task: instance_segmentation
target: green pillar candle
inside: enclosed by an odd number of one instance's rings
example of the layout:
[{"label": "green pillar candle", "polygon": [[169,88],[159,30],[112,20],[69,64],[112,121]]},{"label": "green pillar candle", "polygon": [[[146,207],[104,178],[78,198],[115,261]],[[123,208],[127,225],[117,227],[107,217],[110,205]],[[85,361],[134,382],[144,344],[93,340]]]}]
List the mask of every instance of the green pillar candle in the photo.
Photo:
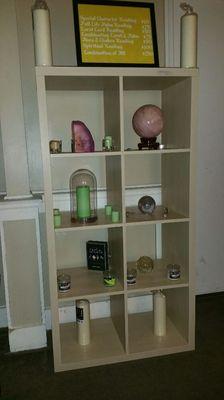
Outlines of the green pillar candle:
[{"label": "green pillar candle", "polygon": [[106,205],[105,206],[105,215],[107,216],[111,216],[112,212],[112,205],[108,205],[110,204]]},{"label": "green pillar candle", "polygon": [[54,215],[54,228],[57,228],[61,226],[61,214],[58,214]]},{"label": "green pillar candle", "polygon": [[91,213],[90,204],[90,190],[89,186],[77,186],[76,191],[77,211],[77,217],[83,219],[81,218],[86,218],[90,217]]},{"label": "green pillar candle", "polygon": [[120,211],[112,211],[111,217],[112,221],[112,222],[117,223],[115,222],[119,222],[119,217],[120,219],[119,212]]},{"label": "green pillar candle", "polygon": [[61,213],[59,209],[53,209],[53,214],[54,224],[54,228],[57,228],[61,226]]}]

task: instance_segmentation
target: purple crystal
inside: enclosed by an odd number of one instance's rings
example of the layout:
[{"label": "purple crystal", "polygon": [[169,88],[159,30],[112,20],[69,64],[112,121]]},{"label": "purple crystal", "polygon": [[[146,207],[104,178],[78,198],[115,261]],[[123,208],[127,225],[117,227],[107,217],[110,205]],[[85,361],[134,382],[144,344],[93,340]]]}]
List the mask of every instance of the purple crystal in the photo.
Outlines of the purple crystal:
[{"label": "purple crystal", "polygon": [[91,133],[85,124],[81,121],[76,120],[78,121],[72,121],[71,127],[72,131],[73,148],[73,152],[81,153],[86,152],[94,152],[95,148],[94,141]]}]

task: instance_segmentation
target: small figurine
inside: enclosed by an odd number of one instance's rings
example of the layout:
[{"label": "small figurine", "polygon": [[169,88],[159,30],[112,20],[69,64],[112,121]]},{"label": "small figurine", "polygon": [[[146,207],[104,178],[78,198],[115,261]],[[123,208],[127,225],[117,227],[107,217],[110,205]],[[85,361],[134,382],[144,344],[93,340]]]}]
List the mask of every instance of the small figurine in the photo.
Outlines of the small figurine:
[{"label": "small figurine", "polygon": [[95,148],[95,146],[93,138],[91,133],[85,124],[81,121],[72,121],[71,127],[72,131],[72,152],[78,153],[93,152],[94,152]]},{"label": "small figurine", "polygon": [[163,209],[163,218],[167,218],[168,216],[168,209],[169,208],[165,207]]},{"label": "small figurine", "polygon": [[51,140],[49,143],[49,145],[50,153],[55,154],[61,153],[62,151],[62,141],[60,140]]}]

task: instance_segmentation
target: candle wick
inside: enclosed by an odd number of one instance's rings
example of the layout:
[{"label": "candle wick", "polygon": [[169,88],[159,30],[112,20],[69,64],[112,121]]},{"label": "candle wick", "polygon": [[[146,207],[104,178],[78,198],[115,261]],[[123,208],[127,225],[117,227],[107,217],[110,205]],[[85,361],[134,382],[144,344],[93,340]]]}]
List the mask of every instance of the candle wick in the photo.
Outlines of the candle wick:
[{"label": "candle wick", "polygon": [[49,10],[47,4],[45,0],[36,0],[36,1],[33,7],[32,8],[33,10],[38,9],[40,9]]},{"label": "candle wick", "polygon": [[189,14],[193,13],[193,8],[190,4],[183,2],[185,3],[181,3],[180,6],[180,8]]}]

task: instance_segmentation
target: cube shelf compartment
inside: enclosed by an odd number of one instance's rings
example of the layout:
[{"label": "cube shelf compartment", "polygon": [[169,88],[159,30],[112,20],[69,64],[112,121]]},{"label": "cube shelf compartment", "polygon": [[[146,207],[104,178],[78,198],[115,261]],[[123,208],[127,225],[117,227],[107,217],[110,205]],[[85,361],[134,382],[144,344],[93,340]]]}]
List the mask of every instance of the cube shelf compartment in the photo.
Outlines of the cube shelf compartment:
[{"label": "cube shelf compartment", "polygon": [[[157,68],[126,68],[36,67],[36,74],[44,179],[44,196],[45,204],[51,304],[54,363],[55,371],[60,371],[131,360],[194,349],[194,328],[195,308],[194,304],[195,230],[195,150],[197,113],[198,71],[193,69]],[[83,224],[71,222],[69,207],[69,178],[74,171],[81,168],[89,169],[96,175],[98,190],[97,222]],[[135,111],[144,104],[154,104],[161,107],[164,117],[164,128],[157,141],[164,146],[157,150],[138,150],[139,139],[132,126],[132,118]],[[91,314],[91,343],[86,346],[80,346],[77,341],[76,322],[66,323],[59,318],[60,308],[75,304],[77,299],[87,299],[96,305],[107,301],[110,310],[106,316],[99,313],[96,319]],[[87,240],[101,240],[109,242],[110,263],[117,276],[117,283],[112,289],[104,286],[101,272],[87,270],[85,247]],[[74,119],[83,121],[92,133],[95,144],[95,153],[71,153],[71,123]],[[154,290],[163,290],[167,301],[167,334],[160,339],[153,334],[153,308],[148,306]],[[127,285],[127,268],[136,265],[137,259],[145,254],[154,260],[154,271],[144,274],[138,272],[136,284]],[[142,214],[138,208],[138,199],[144,195],[154,196],[156,192],[156,208],[152,214]],[[62,271],[71,275],[71,289],[66,293],[59,293],[57,287],[57,274]],[[166,268],[169,263],[181,265],[181,278],[175,281],[168,280]],[[110,204],[119,212],[120,218],[115,224],[104,212],[104,204]],[[62,154],[49,154],[49,141],[53,139],[62,140]],[[109,152],[102,151],[102,139],[108,135],[113,136],[114,150]],[[53,228],[53,208],[60,207],[62,218],[60,227]],[[58,193],[63,193],[65,200],[58,200]],[[137,306],[130,310],[130,301]],[[164,216],[164,208],[168,208],[168,214]]]},{"label": "cube shelf compartment", "polygon": [[188,318],[189,308],[189,291],[188,287],[180,287],[176,288],[170,288],[164,291],[166,298],[166,306],[167,310],[166,323],[166,336],[155,336],[153,330],[153,311],[141,313],[128,314],[129,336],[129,349],[130,353],[137,353],[141,352],[144,353],[151,352],[154,354],[158,351],[159,354],[168,353],[175,347],[177,353],[179,351],[187,350],[189,345],[189,324]]},{"label": "cube shelf compartment", "polygon": [[107,287],[103,285],[103,273],[100,271],[93,271],[89,270],[85,267],[78,268],[64,268],[59,271],[71,276],[71,289],[67,292],[63,293],[59,293],[58,298],[61,304],[68,300],[79,299],[92,297],[97,298],[103,295],[110,294],[110,295],[123,293],[123,289],[122,282],[121,283],[118,277],[114,287]]},{"label": "cube shelf compartment", "polygon": [[121,146],[119,130],[120,124],[119,86],[119,77],[111,76],[77,76],[62,76],[58,75],[54,76],[46,74],[46,97],[49,126],[48,124],[49,139],[57,139],[59,134],[63,141],[63,152],[71,152],[71,121],[75,120],[79,120],[83,121],[93,135],[95,143],[95,151],[102,151],[102,141],[104,136],[108,135],[112,136],[114,145],[114,150],[118,151],[121,150]]},{"label": "cube shelf compartment", "polygon": [[[91,319],[91,344],[84,346],[79,346],[77,339],[77,322],[62,324],[60,324],[60,340],[62,359],[63,365],[70,363],[77,367],[76,363],[78,363],[80,367],[84,367],[90,365],[100,364],[105,363],[106,358],[114,360],[118,357],[123,357],[126,351],[125,332],[125,309],[124,294],[118,294],[114,295],[110,295],[107,300],[109,301],[110,307],[110,317]],[[73,304],[75,312],[75,301]]]},{"label": "cube shelf compartment", "polygon": [[168,317],[167,320],[167,331],[165,336],[160,337],[156,337],[153,332],[153,312],[146,313],[140,313],[134,314],[129,316],[129,328],[130,334],[129,339],[130,353],[153,353],[153,355],[167,354],[172,351],[173,352],[183,351],[185,347],[188,350],[188,343],[186,339],[180,334],[176,327]]},{"label": "cube shelf compartment", "polygon": [[77,343],[77,339],[76,324],[73,323],[60,325],[60,336],[62,359],[62,366],[61,370],[73,369],[78,367],[79,368],[96,365],[105,364],[105,362],[117,362],[118,360],[122,361],[125,355],[125,350],[120,339],[112,319],[113,318],[103,318],[91,320],[91,345],[81,346]]},{"label": "cube shelf compartment", "polygon": [[[188,278],[186,275],[185,271],[181,271],[181,278],[177,280],[171,280],[167,278],[167,269],[168,261],[161,259],[157,260],[154,260],[154,267],[153,271],[144,273],[138,272],[137,277],[136,284],[132,285],[128,285],[127,290],[132,293],[145,293],[148,291],[163,290],[168,288],[183,287],[188,287]],[[131,268],[136,268],[136,262],[127,262],[127,266]]]}]

